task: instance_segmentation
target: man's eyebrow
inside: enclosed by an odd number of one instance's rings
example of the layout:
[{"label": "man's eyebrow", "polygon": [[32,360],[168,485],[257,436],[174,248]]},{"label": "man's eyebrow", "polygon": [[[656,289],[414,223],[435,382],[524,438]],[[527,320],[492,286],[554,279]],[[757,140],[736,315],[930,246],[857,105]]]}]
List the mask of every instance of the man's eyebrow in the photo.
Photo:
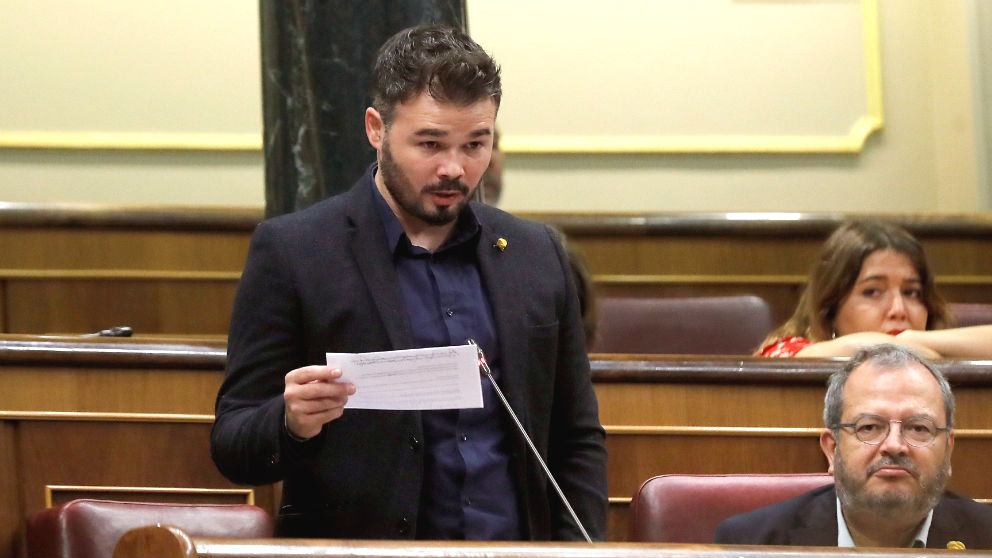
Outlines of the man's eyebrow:
[{"label": "man's eyebrow", "polygon": [[437,137],[443,137],[448,134],[446,131],[434,128],[424,128],[415,132],[414,135],[418,136]]},{"label": "man's eyebrow", "polygon": [[[444,130],[435,128],[422,128],[414,133],[415,136],[424,137],[434,137],[439,138],[449,136],[448,132]],[[474,138],[493,135],[491,129],[487,128],[480,128],[469,133],[470,137]]]}]

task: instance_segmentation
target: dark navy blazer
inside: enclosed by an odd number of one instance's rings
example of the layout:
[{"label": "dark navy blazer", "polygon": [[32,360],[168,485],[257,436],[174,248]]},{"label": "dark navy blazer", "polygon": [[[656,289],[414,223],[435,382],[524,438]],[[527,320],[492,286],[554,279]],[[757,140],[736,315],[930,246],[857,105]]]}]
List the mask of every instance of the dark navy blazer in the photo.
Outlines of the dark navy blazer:
[{"label": "dark navy blazer", "polygon": [[[236,483],[255,484],[283,481],[283,505],[276,524],[280,536],[401,539],[415,536],[423,473],[423,433],[420,412],[351,410],[325,426],[320,435],[302,444],[289,439],[282,427],[284,374],[303,365],[326,363],[325,352],[366,352],[414,347],[403,306],[397,276],[380,221],[375,213],[369,172],[351,190],[299,212],[265,221],[256,229],[236,296],[230,327],[226,376],[218,395],[211,445],[214,460],[221,472]],[[591,381],[578,302],[564,251],[545,225],[522,220],[494,208],[473,202],[472,207],[482,228],[477,250],[478,267],[495,317],[503,364],[501,387],[592,537],[605,538],[606,490],[606,450]],[[518,500],[524,537],[535,540],[577,540],[581,537],[518,436],[512,436],[511,462]],[[498,239],[505,239],[505,249],[497,249]]]},{"label": "dark navy blazer", "polygon": [[[714,543],[721,544],[816,546],[837,546],[838,535],[835,486],[831,484],[810,491],[788,500],[729,518],[717,527]],[[928,536],[927,547],[945,549],[948,541],[960,541],[969,549],[992,549],[992,507],[947,491],[935,509]]]}]

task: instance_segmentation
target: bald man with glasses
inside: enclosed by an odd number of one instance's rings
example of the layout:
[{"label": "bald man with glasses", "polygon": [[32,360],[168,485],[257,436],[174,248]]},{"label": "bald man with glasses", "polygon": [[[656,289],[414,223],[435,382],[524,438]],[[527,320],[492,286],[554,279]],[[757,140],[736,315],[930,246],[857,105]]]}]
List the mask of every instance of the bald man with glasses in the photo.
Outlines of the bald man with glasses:
[{"label": "bald man with glasses", "polygon": [[819,440],[836,483],[810,491],[790,500],[727,519],[718,528],[715,541],[720,544],[753,544],[856,547],[912,547],[992,549],[992,507],[944,490],[951,475],[951,455],[954,443],[953,421],[954,398],[947,380],[933,365],[905,347],[883,344],[860,351],[846,366],[829,377],[824,412],[825,429]]}]

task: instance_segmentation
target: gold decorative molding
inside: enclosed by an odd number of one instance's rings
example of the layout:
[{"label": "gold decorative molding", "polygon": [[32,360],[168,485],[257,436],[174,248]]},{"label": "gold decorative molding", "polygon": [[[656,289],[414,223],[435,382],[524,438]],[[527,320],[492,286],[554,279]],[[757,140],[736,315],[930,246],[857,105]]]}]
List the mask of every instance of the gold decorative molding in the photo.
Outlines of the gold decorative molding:
[{"label": "gold decorative molding", "polygon": [[52,131],[0,131],[0,149],[46,150],[119,151],[201,151],[224,152],[260,152],[262,148],[261,134],[231,133],[178,133],[156,132],[96,132],[92,131],[76,132]]},{"label": "gold decorative molding", "polygon": [[[779,437],[818,437],[824,428],[747,427],[689,426],[624,425],[604,425],[607,434],[617,436],[634,435],[671,436],[675,435],[686,436]],[[957,438],[992,438],[992,429],[953,429]]]},{"label": "gold decorative molding", "polygon": [[149,280],[190,281],[212,281],[237,282],[241,275],[240,271],[204,271],[146,270],[104,269],[0,269],[0,279],[40,280],[53,279],[81,280]]},{"label": "gold decorative molding", "polygon": [[254,489],[246,488],[231,489],[211,488],[149,487],[105,486],[71,485],[45,485],[44,490],[45,507],[52,507],[54,499],[53,495],[58,492],[128,493],[157,494],[211,495],[244,495],[246,504],[254,505],[255,499]]},{"label": "gold decorative molding", "polygon": [[[804,285],[808,279],[807,275],[785,274],[774,275],[696,274],[596,274],[592,276],[594,284],[629,285],[674,284],[714,284],[781,285]],[[938,275],[933,278],[939,285],[987,285],[992,284],[992,275]]]},{"label": "gold decorative molding", "polygon": [[213,415],[201,414],[147,413],[93,412],[33,411],[0,411],[0,420],[66,421],[121,422],[148,422],[181,423],[211,423],[215,420]]},{"label": "gold decorative molding", "polygon": [[866,93],[866,113],[855,120],[845,136],[819,135],[691,135],[687,136],[653,135],[504,135],[500,140],[501,149],[507,153],[534,154],[635,154],[688,153],[704,154],[721,153],[859,153],[870,135],[884,126],[878,14],[877,0],[860,0]]}]

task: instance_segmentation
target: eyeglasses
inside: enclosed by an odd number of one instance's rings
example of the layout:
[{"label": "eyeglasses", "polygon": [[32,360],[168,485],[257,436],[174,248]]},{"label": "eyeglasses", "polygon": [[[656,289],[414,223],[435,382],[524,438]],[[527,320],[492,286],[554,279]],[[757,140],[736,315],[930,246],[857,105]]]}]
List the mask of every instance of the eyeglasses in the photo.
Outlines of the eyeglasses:
[{"label": "eyeglasses", "polygon": [[863,415],[853,423],[845,423],[837,424],[838,428],[852,428],[855,436],[863,443],[870,445],[880,445],[889,435],[891,423],[901,423],[900,431],[902,439],[908,444],[915,447],[926,447],[932,444],[939,432],[947,432],[951,429],[944,427],[939,429],[931,418],[925,416],[911,417],[900,420],[891,420],[878,415]]}]

